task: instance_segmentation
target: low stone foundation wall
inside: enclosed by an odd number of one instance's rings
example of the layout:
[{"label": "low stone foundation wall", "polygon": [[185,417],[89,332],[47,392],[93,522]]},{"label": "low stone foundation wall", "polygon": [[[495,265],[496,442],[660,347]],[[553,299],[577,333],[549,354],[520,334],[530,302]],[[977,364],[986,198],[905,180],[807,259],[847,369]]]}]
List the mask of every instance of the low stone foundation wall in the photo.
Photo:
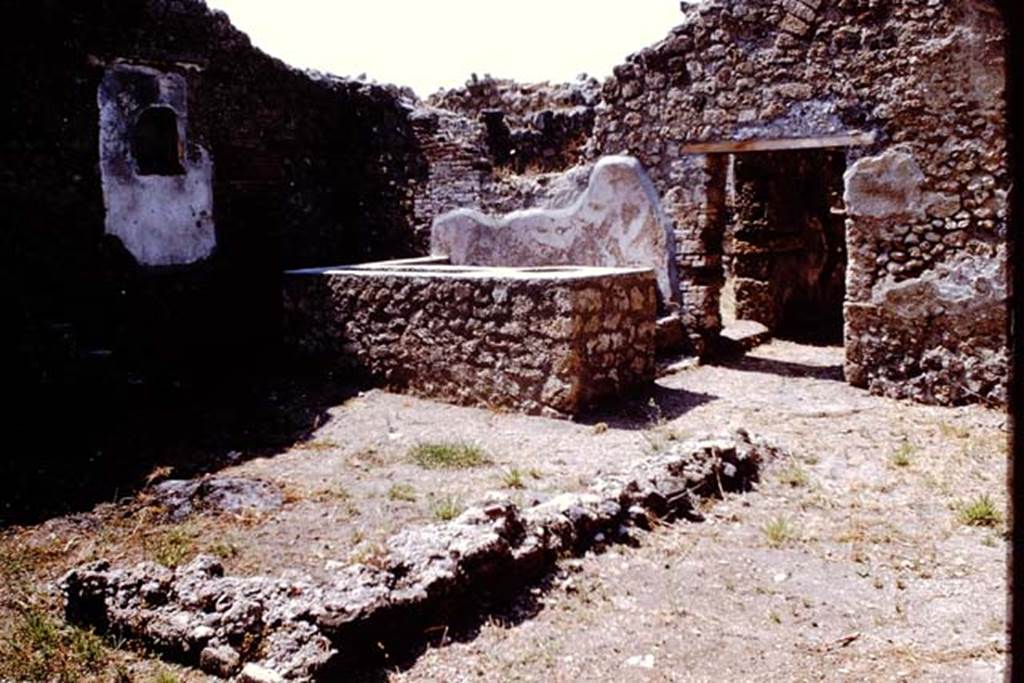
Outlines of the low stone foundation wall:
[{"label": "low stone foundation wall", "polygon": [[334,269],[312,269],[287,272],[284,291],[287,342],[303,354],[364,375],[390,389],[458,403],[557,416],[572,415],[599,400],[654,380],[656,291],[654,271],[645,269],[573,267],[529,268],[480,268],[404,262],[395,262]]},{"label": "low stone foundation wall", "polygon": [[388,540],[380,557],[371,564],[348,564],[327,582],[296,575],[289,578],[227,576],[216,558],[201,555],[175,571],[148,561],[131,567],[114,567],[105,559],[76,568],[61,580],[68,620],[144,644],[168,658],[238,682],[349,680],[353,669],[384,642],[391,646],[421,642],[427,626],[479,614],[481,606],[499,595],[512,595],[551,571],[558,558],[603,548],[612,542],[636,543],[631,527],[650,528],[652,522],[699,515],[700,502],[731,492],[746,492],[758,478],[762,463],[784,456],[778,449],[739,430],[734,435],[674,443],[671,447],[620,472],[602,474],[585,492],[560,494],[522,510],[501,494],[493,495],[449,522],[405,529]]}]

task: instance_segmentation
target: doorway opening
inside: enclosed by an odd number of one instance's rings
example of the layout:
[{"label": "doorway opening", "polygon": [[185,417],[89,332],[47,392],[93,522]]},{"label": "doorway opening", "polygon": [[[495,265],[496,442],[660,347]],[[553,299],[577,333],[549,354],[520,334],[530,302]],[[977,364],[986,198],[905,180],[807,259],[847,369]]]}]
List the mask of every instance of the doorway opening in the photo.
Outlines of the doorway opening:
[{"label": "doorway opening", "polygon": [[726,185],[726,222],[723,242],[724,286],[722,301],[722,320],[752,320],[763,324],[774,337],[807,343],[834,345],[842,343],[846,261],[845,214],[842,196],[846,154],[842,147],[752,152],[728,155]]}]

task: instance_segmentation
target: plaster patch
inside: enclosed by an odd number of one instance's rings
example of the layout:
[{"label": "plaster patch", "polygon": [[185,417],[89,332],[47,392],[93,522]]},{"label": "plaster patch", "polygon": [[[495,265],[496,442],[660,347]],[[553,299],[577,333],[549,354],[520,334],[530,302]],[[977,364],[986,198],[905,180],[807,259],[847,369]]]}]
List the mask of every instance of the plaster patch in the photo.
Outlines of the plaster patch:
[{"label": "plaster patch", "polygon": [[458,209],[437,218],[432,226],[431,254],[447,255],[453,265],[532,267],[542,266],[575,265],[654,268],[661,301],[675,307],[679,302],[674,240],[670,222],[665,215],[657,192],[638,161],[628,156],[609,156],[601,159],[595,166],[586,189],[572,204],[561,208],[535,208],[513,212],[495,219],[472,209]]},{"label": "plaster patch", "polygon": [[[216,246],[212,191],[213,161],[205,149],[188,141],[187,83],[180,74],[161,72],[151,68],[121,64],[108,69],[98,90],[100,121],[99,139],[101,179],[106,212],[105,229],[107,233],[117,236],[140,264],[155,266],[190,264],[208,257]],[[133,157],[131,143],[133,128],[142,112],[156,106],[169,109],[176,113],[179,151],[182,173],[174,175],[141,175],[137,160]]]}]

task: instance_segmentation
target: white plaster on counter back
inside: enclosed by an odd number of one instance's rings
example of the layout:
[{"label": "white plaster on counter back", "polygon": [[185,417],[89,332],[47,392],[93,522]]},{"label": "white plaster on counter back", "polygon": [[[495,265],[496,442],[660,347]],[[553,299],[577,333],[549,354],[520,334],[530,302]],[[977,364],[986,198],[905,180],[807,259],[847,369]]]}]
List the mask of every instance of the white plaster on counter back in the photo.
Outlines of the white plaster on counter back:
[{"label": "white plaster on counter back", "polygon": [[601,159],[595,166],[586,189],[572,205],[556,209],[534,208],[510,213],[500,218],[491,218],[475,210],[459,209],[438,217],[434,222],[431,233],[431,254],[447,255],[453,265],[530,267],[568,265],[654,268],[661,301],[674,307],[679,301],[671,225],[663,212],[657,192],[638,161],[629,156],[609,156]]}]

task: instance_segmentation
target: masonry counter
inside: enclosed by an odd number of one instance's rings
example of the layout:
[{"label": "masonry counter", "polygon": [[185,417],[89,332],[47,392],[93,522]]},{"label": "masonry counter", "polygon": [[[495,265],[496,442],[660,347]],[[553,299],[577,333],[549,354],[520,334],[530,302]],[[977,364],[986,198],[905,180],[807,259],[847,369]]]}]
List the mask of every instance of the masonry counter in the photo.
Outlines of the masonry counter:
[{"label": "masonry counter", "polygon": [[286,271],[284,281],[285,342],[301,356],[331,368],[352,372],[390,390],[452,402],[554,416],[572,416],[600,400],[653,382],[655,375],[656,278],[653,269],[567,266],[523,268],[451,266],[432,259]]}]

